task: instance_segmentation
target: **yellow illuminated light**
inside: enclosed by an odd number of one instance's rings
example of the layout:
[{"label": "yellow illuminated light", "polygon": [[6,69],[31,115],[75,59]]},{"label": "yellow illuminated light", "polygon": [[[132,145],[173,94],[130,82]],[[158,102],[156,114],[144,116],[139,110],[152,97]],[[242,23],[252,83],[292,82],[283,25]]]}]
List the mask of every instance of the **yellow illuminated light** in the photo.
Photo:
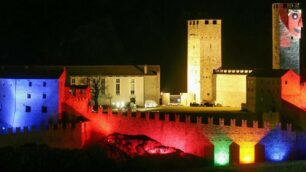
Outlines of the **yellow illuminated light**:
[{"label": "yellow illuminated light", "polygon": [[254,163],[255,161],[255,143],[251,142],[244,142],[240,144],[240,163],[243,164],[247,164]]}]

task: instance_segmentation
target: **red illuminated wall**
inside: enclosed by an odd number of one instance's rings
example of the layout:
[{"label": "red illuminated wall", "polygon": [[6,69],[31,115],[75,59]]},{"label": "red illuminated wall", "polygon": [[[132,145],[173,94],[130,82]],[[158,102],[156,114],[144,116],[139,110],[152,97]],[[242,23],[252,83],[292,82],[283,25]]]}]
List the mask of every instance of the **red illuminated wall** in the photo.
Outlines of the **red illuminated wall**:
[{"label": "red illuminated wall", "polygon": [[283,100],[286,101],[294,106],[299,109],[304,110],[306,106],[306,85],[305,83],[303,84],[300,83],[300,76],[294,72],[295,71],[290,70],[282,77],[281,82],[281,95]]},{"label": "red illuminated wall", "polygon": [[208,139],[199,128],[203,128],[198,125],[191,124],[190,122],[179,122],[177,117],[175,121],[169,121],[169,115],[166,115],[166,120],[159,120],[159,114],[155,113],[154,119],[149,119],[149,113],[146,114],[145,118],[141,118],[139,111],[136,115],[136,117],[132,117],[130,113],[125,116],[121,114],[112,114],[110,109],[108,114],[101,114],[101,110],[96,114],[90,112],[91,110],[84,116],[90,120],[91,133],[90,140],[97,140],[106,135],[108,135],[116,132],[119,133],[131,135],[145,135],[159,142],[164,145],[174,147],[183,151],[187,153],[191,153],[198,156],[203,157],[212,157],[213,153],[212,145]]},{"label": "red illuminated wall", "polygon": [[[169,115],[165,113],[165,120],[159,120],[159,113],[153,114],[155,119],[151,119],[149,113],[145,113],[143,118],[139,112],[136,113],[134,118],[130,112],[124,115],[119,111],[117,115],[112,113],[111,109],[108,109],[108,113],[102,113],[102,108],[96,113],[92,113],[92,111],[89,107],[88,113],[84,115],[90,121],[87,135],[88,141],[96,141],[107,135],[114,133],[118,133],[132,135],[145,135],[157,141],[166,146],[174,147],[183,151],[200,157],[204,157],[209,159],[213,158],[213,145],[211,141],[221,134],[225,136],[224,139],[229,140],[229,139],[242,145],[246,142],[253,142],[257,143],[269,130],[269,126],[268,124],[263,128],[258,128],[257,122],[254,122],[253,126],[247,126],[245,120],[242,126],[236,126],[235,121],[233,119],[230,125],[226,125],[219,123],[222,125],[214,125],[211,118],[207,124],[202,124],[202,120],[199,116],[196,123],[191,123],[188,115],[185,122],[180,122],[177,114],[174,121],[169,121]],[[225,120],[219,119],[223,121]]]},{"label": "red illuminated wall", "polygon": [[82,89],[75,89],[74,95],[72,92],[71,92],[69,87],[66,87],[65,90],[65,96],[64,107],[64,111],[70,114],[79,115],[86,114],[88,109],[88,105],[90,98],[90,88]]},{"label": "red illuminated wall", "polygon": [[59,99],[58,104],[58,119],[61,120],[62,118],[62,114],[64,106],[65,98],[65,88],[66,74],[66,70],[64,67],[64,70],[60,77],[58,81],[58,85],[59,89],[58,87],[59,94],[58,99]]},{"label": "red illuminated wall", "polygon": [[289,70],[283,77],[282,75],[281,82],[281,95],[284,96],[294,96],[299,95],[301,90],[300,89],[300,76],[293,71],[294,70]]}]

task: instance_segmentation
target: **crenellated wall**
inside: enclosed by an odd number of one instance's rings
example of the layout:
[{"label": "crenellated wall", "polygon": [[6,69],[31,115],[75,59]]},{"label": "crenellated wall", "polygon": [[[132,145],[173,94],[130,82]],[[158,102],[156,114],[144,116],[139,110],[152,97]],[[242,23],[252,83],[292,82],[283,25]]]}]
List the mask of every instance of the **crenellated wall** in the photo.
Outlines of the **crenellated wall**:
[{"label": "crenellated wall", "polygon": [[40,128],[32,126],[33,127],[27,127],[19,128],[21,127],[14,128],[10,128],[2,129],[0,133],[0,147],[13,146],[18,146],[23,145],[28,143],[45,144],[53,148],[64,148],[68,149],[81,148],[84,146],[86,138],[86,125],[89,125],[85,122],[81,122],[83,123],[69,124],[63,125],[59,124],[55,125],[50,125],[47,127],[40,127]]},{"label": "crenellated wall", "polygon": [[[136,135],[146,135],[158,141],[164,145],[174,147],[197,156],[215,160],[215,165],[224,165],[229,163],[230,154],[230,146],[233,142],[239,145],[239,163],[255,163],[255,145],[259,143],[265,136],[267,141],[262,143],[268,147],[272,144],[266,144],[270,141],[267,137],[272,130],[269,126],[269,122],[265,122],[262,127],[258,125],[258,121],[253,121],[252,125],[248,126],[246,120],[242,120],[242,125],[237,125],[235,119],[232,119],[228,125],[225,124],[224,119],[219,119],[219,124],[214,124],[213,118],[208,118],[206,123],[205,121],[201,116],[197,116],[196,121],[192,122],[189,116],[174,115],[174,118],[170,118],[171,114],[161,114],[157,112],[151,113],[147,112],[143,113],[139,112],[131,113],[130,111],[123,113],[120,111],[114,114],[110,108],[107,113],[103,113],[102,109],[99,109],[97,113],[92,112],[92,108],[90,106],[85,116],[87,118],[91,121],[90,125],[92,133],[89,134],[89,138],[96,140],[99,132],[101,137],[116,132],[125,134]],[[286,132],[291,133],[291,125],[288,125]]]},{"label": "crenellated wall", "polygon": [[[81,148],[86,144],[97,141],[110,134],[115,133],[119,133],[131,135],[145,135],[156,140],[164,145],[176,148],[188,153],[214,161],[214,165],[226,165],[230,163],[232,159],[236,159],[240,164],[257,162],[256,158],[258,145],[265,148],[262,151],[264,155],[264,159],[268,161],[283,161],[295,158],[295,149],[300,150],[300,154],[304,154],[306,151],[303,147],[303,142],[305,139],[305,133],[297,133],[292,131],[291,125],[287,124],[286,129],[282,130],[279,123],[276,128],[270,128],[269,122],[264,122],[262,126],[256,121],[249,125],[246,120],[242,120],[240,125],[234,118],[227,122],[221,118],[216,121],[212,118],[205,119],[200,116],[193,118],[187,115],[167,114],[156,112],[133,112],[129,111],[125,112],[120,111],[113,113],[111,108],[107,109],[107,112],[103,113],[103,109],[99,108],[97,112],[93,112],[92,107],[87,107],[87,112],[82,114],[89,122],[78,123],[75,127],[69,124],[65,126],[60,125],[50,126],[46,129],[26,128],[28,127],[4,130],[0,136],[0,147],[9,146],[16,146],[28,143],[46,144],[55,148]],[[233,152],[233,145],[237,145],[236,153]]]}]

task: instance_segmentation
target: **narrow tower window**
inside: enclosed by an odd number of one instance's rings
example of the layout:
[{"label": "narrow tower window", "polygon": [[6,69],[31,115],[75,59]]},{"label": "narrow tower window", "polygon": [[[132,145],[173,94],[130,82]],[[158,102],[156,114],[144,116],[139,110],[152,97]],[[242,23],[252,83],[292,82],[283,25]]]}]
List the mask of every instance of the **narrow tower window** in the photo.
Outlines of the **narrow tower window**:
[{"label": "narrow tower window", "polygon": [[116,79],[116,95],[120,95],[120,79]]},{"label": "narrow tower window", "polygon": [[135,91],[135,80],[133,78],[131,81],[131,95],[134,95]]}]

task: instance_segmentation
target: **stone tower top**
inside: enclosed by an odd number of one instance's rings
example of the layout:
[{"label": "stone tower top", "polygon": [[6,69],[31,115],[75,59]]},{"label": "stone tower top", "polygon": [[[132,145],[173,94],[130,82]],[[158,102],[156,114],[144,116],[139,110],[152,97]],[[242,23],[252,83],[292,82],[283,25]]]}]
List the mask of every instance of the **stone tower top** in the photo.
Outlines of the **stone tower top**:
[{"label": "stone tower top", "polygon": [[282,8],[295,9],[299,9],[299,3],[273,3],[272,6],[274,8]]},{"label": "stone tower top", "polygon": [[218,19],[201,19],[197,20],[188,20],[188,24],[191,25],[201,25],[205,24],[206,25],[211,24],[220,25],[222,24],[222,20]]}]

